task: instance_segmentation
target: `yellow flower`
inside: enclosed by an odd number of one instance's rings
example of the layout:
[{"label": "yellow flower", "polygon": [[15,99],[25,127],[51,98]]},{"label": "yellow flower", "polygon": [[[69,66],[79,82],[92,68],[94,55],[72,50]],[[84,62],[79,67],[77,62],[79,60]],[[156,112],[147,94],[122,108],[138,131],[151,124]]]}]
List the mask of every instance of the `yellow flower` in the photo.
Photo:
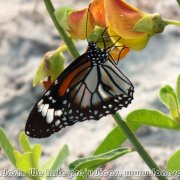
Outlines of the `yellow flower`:
[{"label": "yellow flower", "polygon": [[114,43],[117,39],[116,35],[122,38],[118,41],[118,44],[122,44],[125,45],[130,48],[136,50],[140,50],[144,48],[147,44],[150,37],[156,33],[162,32],[164,29],[165,25],[161,18],[159,14],[147,14],[142,12],[138,9],[132,6],[126,2],[122,0],[104,0],[104,4],[106,16],[106,26],[108,26],[109,33],[112,38],[112,40]]}]

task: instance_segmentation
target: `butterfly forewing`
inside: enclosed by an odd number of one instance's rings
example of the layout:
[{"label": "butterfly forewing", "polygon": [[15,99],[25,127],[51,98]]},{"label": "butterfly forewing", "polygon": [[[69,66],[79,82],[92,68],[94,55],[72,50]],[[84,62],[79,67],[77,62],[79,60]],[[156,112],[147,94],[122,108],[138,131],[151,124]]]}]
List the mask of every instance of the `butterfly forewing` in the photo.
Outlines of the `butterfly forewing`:
[{"label": "butterfly forewing", "polygon": [[[78,76],[79,73],[83,71],[87,71],[90,66],[90,65],[89,61],[86,61],[86,55],[83,55],[75,61],[69,66],[65,70],[58,78],[49,89],[40,99],[36,105],[35,105],[30,114],[27,121],[25,129],[26,134],[32,137],[40,138],[47,137],[63,128],[63,127],[68,126],[74,124],[73,120],[70,121],[65,117],[66,111],[64,108],[65,105],[67,100],[64,98],[64,94],[69,91],[69,85],[73,83],[74,79]],[[78,77],[80,81],[83,76],[83,75]],[[69,110],[70,110],[70,106],[68,105]]]}]

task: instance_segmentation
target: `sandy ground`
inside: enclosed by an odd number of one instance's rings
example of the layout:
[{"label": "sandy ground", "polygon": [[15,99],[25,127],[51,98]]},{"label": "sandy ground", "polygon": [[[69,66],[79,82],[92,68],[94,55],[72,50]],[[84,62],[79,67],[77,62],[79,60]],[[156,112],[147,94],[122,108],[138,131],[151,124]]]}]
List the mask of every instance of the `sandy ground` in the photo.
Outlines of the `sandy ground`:
[{"label": "sandy ground", "polygon": [[[5,129],[8,135],[12,140],[14,145],[17,147],[18,134],[23,131],[26,120],[30,110],[36,101],[42,94],[44,90],[39,87],[32,88],[32,80],[38,65],[44,53],[57,47],[61,42],[57,33],[48,15],[42,2],[33,0],[13,0],[8,1],[0,0],[0,87],[0,126]],[[124,61],[120,62],[119,67],[131,80],[135,86],[135,99],[128,109],[121,110],[121,114],[125,116],[132,110],[140,108],[156,108],[166,113],[167,110],[161,103],[158,97],[159,88],[165,83],[171,84],[174,88],[176,79],[180,71],[180,60],[179,62],[180,53],[179,49],[180,45],[180,28],[176,27],[168,27],[163,34],[153,37],[145,50],[141,52],[131,52]],[[71,153],[67,163],[78,158],[80,156],[86,156],[90,154],[111,129],[115,124],[111,116],[107,116],[99,121],[92,121],[79,123],[58,133],[47,139],[39,140],[30,139],[32,143],[41,143],[43,146],[43,151],[44,157],[56,154],[58,149],[64,144],[68,144]],[[169,157],[180,145],[180,133],[176,131],[169,131],[155,128],[143,127],[138,134],[140,140],[147,150],[160,166],[164,168],[164,164]],[[180,10],[177,6],[175,1],[168,0],[164,1],[154,1],[141,3],[131,0],[137,6],[145,9],[149,12],[160,12],[166,18],[180,19]],[[132,153],[112,162],[109,166],[114,170],[122,172],[126,170],[149,170],[138,154]],[[55,2],[56,7],[60,6],[83,7],[87,4],[87,1],[79,1],[75,0],[66,2],[61,0]],[[9,162],[7,162],[1,151],[0,154],[0,171],[5,168],[9,168]],[[146,179],[142,177],[132,178],[124,177],[121,179]],[[82,44],[78,45],[82,53],[85,49]],[[117,177],[107,178],[117,180]],[[130,145],[126,141],[125,146]]]}]

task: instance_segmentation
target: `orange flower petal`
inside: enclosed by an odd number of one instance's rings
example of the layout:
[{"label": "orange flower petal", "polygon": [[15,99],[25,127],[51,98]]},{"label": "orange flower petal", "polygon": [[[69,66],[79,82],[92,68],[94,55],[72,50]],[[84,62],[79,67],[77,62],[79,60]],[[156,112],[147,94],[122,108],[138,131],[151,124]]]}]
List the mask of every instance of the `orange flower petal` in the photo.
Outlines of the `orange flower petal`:
[{"label": "orange flower petal", "polygon": [[111,56],[113,57],[114,61],[118,62],[119,60],[125,57],[130,50],[128,47],[120,47],[122,48],[118,48],[112,49],[114,50],[110,52]]},{"label": "orange flower petal", "polygon": [[[94,19],[90,10],[89,12],[87,7],[85,9],[77,11],[70,12],[68,15],[68,22],[71,29],[70,33],[74,38],[81,39],[85,39],[92,33],[95,26]],[[87,13],[89,13],[88,16],[88,21],[87,18]],[[86,33],[87,30],[87,35]]]},{"label": "orange flower petal", "polygon": [[104,1],[102,0],[91,0],[91,4],[90,8],[96,24],[97,25],[101,27],[106,27],[105,12],[104,5]]},{"label": "orange flower petal", "polygon": [[130,5],[124,1],[122,0],[104,0],[105,5],[105,9],[108,21],[115,33],[124,38],[131,39],[133,39],[144,35],[145,34],[141,32],[137,32],[133,31],[133,28],[136,23],[144,16],[144,13],[140,11],[136,8]]}]

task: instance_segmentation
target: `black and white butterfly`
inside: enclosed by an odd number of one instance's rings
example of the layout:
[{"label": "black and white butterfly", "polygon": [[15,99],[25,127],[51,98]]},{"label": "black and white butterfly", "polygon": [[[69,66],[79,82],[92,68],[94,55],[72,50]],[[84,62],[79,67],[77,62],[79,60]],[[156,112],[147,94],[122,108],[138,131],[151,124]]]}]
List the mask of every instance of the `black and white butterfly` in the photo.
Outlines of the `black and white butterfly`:
[{"label": "black and white butterfly", "polygon": [[130,81],[117,67],[110,54],[110,50],[116,45],[114,45],[109,48],[98,48],[96,43],[92,42],[88,42],[88,47],[86,52],[68,66],[48,90],[40,99],[31,112],[26,123],[25,132],[28,136],[36,138],[45,138],[67,126],[71,126],[77,122],[88,120],[99,120],[100,118],[109,114],[113,114],[123,107],[127,107],[131,102],[133,98],[134,88],[133,84]]}]

